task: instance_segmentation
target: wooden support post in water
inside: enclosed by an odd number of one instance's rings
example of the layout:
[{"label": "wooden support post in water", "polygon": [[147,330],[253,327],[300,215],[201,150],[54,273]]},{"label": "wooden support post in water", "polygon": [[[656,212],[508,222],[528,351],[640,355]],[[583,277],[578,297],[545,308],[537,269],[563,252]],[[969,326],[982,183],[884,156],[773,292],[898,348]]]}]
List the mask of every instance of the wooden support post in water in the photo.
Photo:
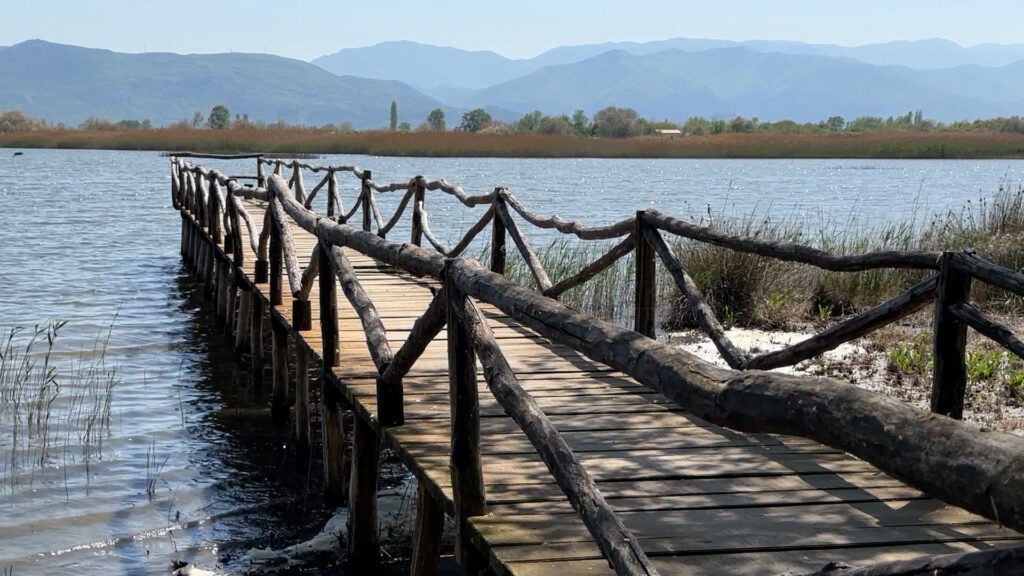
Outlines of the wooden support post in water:
[{"label": "wooden support post in water", "polygon": [[251,368],[252,388],[257,390],[262,387],[264,380],[264,357],[263,334],[264,304],[263,299],[257,294],[253,292],[251,300],[251,319],[250,336]]},{"label": "wooden support post in water", "polygon": [[349,498],[348,532],[349,562],[358,569],[373,566],[379,562],[380,552],[378,534],[377,499],[377,480],[379,460],[379,440],[372,426],[357,415],[355,419],[353,434],[352,465]]},{"label": "wooden support post in water", "polygon": [[475,353],[469,336],[457,313],[458,308],[464,305],[466,296],[459,290],[450,276],[451,259],[446,270],[445,289],[448,295],[447,345],[448,353],[451,412],[451,434],[450,463],[456,527],[456,560],[471,573],[480,565],[479,555],[470,541],[466,524],[469,517],[486,515],[486,501],[483,479],[480,440],[480,415]]},{"label": "wooden support post in water", "polygon": [[286,422],[288,414],[289,371],[288,362],[288,328],[283,323],[272,315],[271,323],[272,339],[272,371],[273,377],[272,400],[272,417],[277,422]]},{"label": "wooden support post in water", "polygon": [[321,243],[317,252],[319,271],[320,322],[322,346],[321,395],[323,465],[325,486],[324,491],[325,500],[328,505],[338,505],[348,500],[348,478],[345,474],[345,437],[343,411],[340,393],[332,381],[333,367],[339,366],[339,340],[337,304],[337,281],[330,255],[330,247]]},{"label": "wooden support post in water", "polygon": [[947,252],[942,255],[940,272],[936,293],[933,323],[933,383],[931,399],[931,408],[933,412],[962,420],[964,399],[966,390],[966,346],[967,324],[949,311],[949,306],[968,301],[972,277],[953,266],[953,253]]},{"label": "wooden support post in water", "polygon": [[238,288],[234,266],[228,261],[225,266],[227,288],[226,307],[226,316],[224,330],[225,336],[230,337],[233,333],[236,327],[236,312],[238,293]]},{"label": "wooden support post in water", "polygon": [[415,178],[413,201],[413,213],[411,233],[411,243],[417,246],[421,246],[422,238],[422,219],[420,213],[414,208],[425,200],[425,179],[418,174]]},{"label": "wooden support post in water", "polygon": [[656,267],[656,254],[654,249],[644,236],[643,229],[643,211],[636,211],[636,225],[634,233],[636,239],[635,266],[635,301],[634,330],[651,338],[655,338],[656,285],[655,281]]},{"label": "wooden support post in water", "polygon": [[229,282],[228,273],[230,270],[230,263],[218,254],[216,266],[216,280],[215,284],[216,290],[216,305],[215,307],[217,323],[222,327],[226,325],[229,317],[228,304],[228,292]]},{"label": "wooden support post in water", "polygon": [[308,362],[309,354],[304,345],[296,340],[295,345],[296,369],[295,414],[295,428],[296,452],[301,456],[308,456],[310,447],[309,394],[309,379]]},{"label": "wooden support post in water", "polygon": [[372,190],[367,182],[372,179],[372,174],[370,170],[365,170],[361,182],[361,200],[362,222],[362,229],[369,232],[371,229],[372,214],[371,199]]},{"label": "wooden support post in water", "polygon": [[234,352],[236,359],[240,359],[245,351],[249,334],[249,329],[251,321],[251,303],[253,296],[252,290],[240,285],[240,290],[237,320],[235,334],[235,350]]},{"label": "wooden support post in water", "polygon": [[493,203],[493,214],[492,231],[490,253],[491,257],[490,270],[498,274],[504,275],[506,266],[506,234],[505,223],[501,216],[502,211],[498,210],[497,203],[503,201],[496,188]]},{"label": "wooden support post in water", "polygon": [[445,515],[443,506],[427,489],[423,483],[419,483],[418,488],[416,521],[414,531],[412,557],[410,569],[410,576],[432,576],[436,573],[440,558],[440,547]]},{"label": "wooden support post in water", "polygon": [[346,458],[344,408],[340,392],[332,381],[329,369],[322,365],[321,382],[322,440],[325,502],[329,506],[338,506],[348,503],[349,472],[346,468]]}]

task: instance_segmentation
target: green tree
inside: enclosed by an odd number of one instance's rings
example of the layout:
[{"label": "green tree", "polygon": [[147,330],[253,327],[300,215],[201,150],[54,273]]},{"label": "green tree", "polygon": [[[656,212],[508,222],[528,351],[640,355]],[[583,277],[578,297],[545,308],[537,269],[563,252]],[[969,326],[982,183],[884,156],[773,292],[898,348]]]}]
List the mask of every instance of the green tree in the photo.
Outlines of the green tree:
[{"label": "green tree", "polygon": [[217,129],[225,129],[230,127],[231,123],[231,118],[229,110],[226,106],[219,104],[213,107],[207,119],[207,124],[210,128]]},{"label": "green tree", "polygon": [[390,120],[389,127],[390,131],[396,131],[398,126],[398,109],[396,101],[392,101],[390,108]]},{"label": "green tree", "polygon": [[845,119],[841,116],[836,116],[831,116],[825,121],[824,126],[828,129],[834,131],[843,131],[846,125]]},{"label": "green tree", "polygon": [[412,128],[410,123],[406,121],[402,121],[397,127],[398,131],[403,132],[409,132]]},{"label": "green tree", "polygon": [[461,123],[459,127],[459,131],[472,132],[477,132],[486,128],[492,124],[493,120],[490,114],[482,108],[478,108],[463,114]]},{"label": "green tree", "polygon": [[637,131],[638,114],[633,108],[619,108],[610,106],[596,112],[593,121],[593,131],[597,136],[624,138],[635,135]]},{"label": "green tree", "polygon": [[426,123],[429,127],[430,130],[437,131],[446,131],[446,124],[444,111],[440,108],[436,108],[430,112],[426,118]]},{"label": "green tree", "polygon": [[710,122],[705,118],[697,116],[694,116],[687,119],[682,125],[681,129],[685,134],[696,135],[704,135],[710,132]]},{"label": "green tree", "polygon": [[589,119],[582,109],[578,109],[573,112],[570,123],[574,133],[579,136],[588,136],[592,134],[592,125]]},{"label": "green tree", "polygon": [[543,116],[542,111],[536,110],[525,115],[518,120],[515,125],[515,131],[521,133],[530,133],[535,131]]},{"label": "green tree", "polygon": [[545,116],[539,120],[534,132],[542,134],[549,134],[568,135],[573,133],[574,131],[569,118],[565,115],[561,115],[557,117]]}]

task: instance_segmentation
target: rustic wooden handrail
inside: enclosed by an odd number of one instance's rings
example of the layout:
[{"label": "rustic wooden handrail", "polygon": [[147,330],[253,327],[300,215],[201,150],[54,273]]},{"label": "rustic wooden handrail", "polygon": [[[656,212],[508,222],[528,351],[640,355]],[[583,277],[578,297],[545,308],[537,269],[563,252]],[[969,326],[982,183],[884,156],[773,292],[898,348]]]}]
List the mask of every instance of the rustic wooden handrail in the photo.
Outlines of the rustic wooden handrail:
[{"label": "rustic wooden handrail", "polygon": [[634,250],[636,243],[635,235],[630,234],[604,254],[572,276],[565,278],[542,292],[545,296],[556,298],[566,291],[582,284],[597,275]]},{"label": "rustic wooden handrail", "polygon": [[294,241],[283,209],[281,200],[276,196],[271,198],[270,205],[270,210],[273,215],[272,222],[275,228],[272,232],[272,239],[276,233],[279,240],[283,254],[284,267],[292,296],[296,298],[300,297],[302,290],[302,273],[295,252]]},{"label": "rustic wooden handrail", "polygon": [[[285,235],[290,221],[316,236],[321,246],[331,246],[330,270],[345,287],[343,246],[414,275],[440,279],[445,286],[415,323],[409,339],[392,355],[382,326],[368,326],[375,314],[359,313],[378,374],[378,416],[383,426],[401,422],[402,379],[429,343],[447,323],[452,356],[453,392],[476,395],[469,373],[472,362],[461,356],[468,344],[479,353],[489,381],[498,374],[506,385],[516,377],[501,367],[499,348],[487,336],[471,298],[494,305],[516,322],[630,376],[701,418],[739,430],[799,435],[841,449],[938,498],[1017,530],[1024,530],[1024,439],[995,432],[982,433],[957,420],[962,409],[965,329],[970,326],[1024,358],[1024,342],[968,302],[972,277],[1024,296],[1024,274],[993,264],[970,253],[882,252],[840,257],[806,246],[741,237],[683,222],[650,210],[612,226],[631,226],[626,238],[575,275],[554,285],[539,278],[546,274],[508,209],[510,195],[500,187],[489,195],[489,209],[455,247],[461,251],[489,222],[493,223],[492,246],[501,246],[506,233],[512,236],[534,274],[546,295],[557,295],[592,276],[640,246],[661,257],[684,293],[699,305],[701,300],[687,290],[686,273],[658,230],[740,251],[845,272],[883,267],[940,270],[895,297],[784,350],[746,359],[737,350],[739,372],[715,367],[683,351],[573,310],[542,294],[517,285],[472,260],[427,251],[412,243],[398,244],[381,238],[382,220],[377,213],[377,235],[368,230],[373,207],[371,171],[360,171],[364,231],[316,214],[294,197],[281,175],[270,176],[264,189],[244,188],[218,172],[173,159],[172,199],[196,225],[198,245],[183,234],[183,250],[206,280],[224,277],[225,258],[205,246],[220,245],[223,253],[234,251],[234,263],[243,262],[242,221],[249,230],[249,248],[266,263],[268,249],[261,233],[259,241],[238,197],[267,198],[271,269],[271,294],[285,265],[295,298],[308,298],[309,289],[295,294]],[[799,362],[910,314],[934,299],[936,309],[933,411],[953,417],[926,414],[903,403],[837,380],[756,371]],[[456,505],[461,519],[480,512],[485,502],[481,482],[478,496],[460,489]],[[461,399],[454,409],[460,435],[472,432],[473,401]],[[315,250],[311,264],[297,285],[311,288],[313,276],[324,277],[322,250]],[[544,221],[558,231],[586,232],[580,223],[550,217]],[[422,202],[412,209],[423,235],[432,238]],[[461,479],[471,483],[478,467],[471,454]],[[372,310],[373,302],[345,292],[354,306]],[[362,431],[361,458],[370,458],[373,448]],[[432,188],[418,177],[404,184],[407,197],[412,186]],[[348,263],[351,293],[362,289]],[[966,555],[949,565],[974,561],[982,556]],[[702,323],[705,331],[715,332],[715,321]],[[218,311],[234,306],[218,302]],[[282,165],[298,165],[273,162],[278,174]],[[340,197],[327,203],[340,207]],[[252,299],[254,322],[258,306]]]},{"label": "rustic wooden handrail", "polygon": [[729,248],[736,251],[756,254],[786,261],[793,261],[812,265],[830,271],[850,272],[882,268],[938,269],[939,252],[917,251],[883,251],[854,255],[834,255],[819,249],[797,244],[732,235],[715,229],[686,222],[661,213],[649,208],[642,215],[645,224],[676,235]]},{"label": "rustic wooden handrail", "polygon": [[1006,326],[991,319],[969,303],[963,302],[959,302],[949,305],[949,311],[972,328],[999,344],[1020,358],[1024,360],[1024,342],[1020,339]]},{"label": "rustic wooden handrail", "polygon": [[500,198],[494,205],[496,210],[496,217],[502,220],[507,233],[513,240],[542,292],[552,287],[552,283],[537,256],[520,230],[509,212],[504,198]]},{"label": "rustic wooden handrail", "polygon": [[333,171],[330,171],[322,178],[320,180],[309,193],[306,197],[303,203],[308,210],[312,207],[312,203],[320,189],[327,185],[333,177]]},{"label": "rustic wooden handrail", "polygon": [[465,329],[482,365],[488,386],[499,403],[519,426],[548,468],[573,507],[579,514],[604,555],[619,574],[654,576],[658,573],[642,549],[637,539],[614,512],[568,444],[532,396],[522,387],[496,341],[493,332],[472,300],[462,297],[455,311]]},{"label": "rustic wooden handrail", "polygon": [[748,359],[742,365],[743,369],[769,370],[774,368],[791,365],[816,356],[833,349],[842,344],[863,336],[877,329],[897,321],[923,308],[934,298],[938,275],[932,275],[889,300],[871,309],[824,330],[818,334],[791,346]]},{"label": "rustic wooden handrail", "polygon": [[[449,248],[442,243],[432,232],[430,229],[427,216],[423,208],[422,202],[418,202],[415,206],[414,211],[414,215],[418,221],[418,232],[427,238],[428,242],[439,252],[446,255],[450,253]],[[416,242],[411,242],[415,245],[420,245]]]},{"label": "rustic wooden handrail", "polygon": [[479,220],[470,227],[459,241],[446,255],[454,257],[461,255],[470,244],[483,229],[491,222],[494,217],[494,210],[492,205],[484,213]]},{"label": "rustic wooden handrail", "polygon": [[680,292],[685,296],[697,322],[705,334],[709,336],[721,355],[731,368],[740,368],[747,359],[745,354],[737,348],[726,335],[725,330],[706,301],[696,284],[682,266],[678,259],[667,245],[659,232],[655,228],[640,224],[645,238],[651,245],[672,276]]},{"label": "rustic wooden handrail", "polygon": [[401,386],[402,381],[411,369],[416,361],[445,326],[447,322],[446,310],[447,302],[447,294],[443,286],[434,296],[424,313],[415,320],[409,335],[394,356],[382,375],[382,379],[390,385],[395,386]]},{"label": "rustic wooden handrail", "polygon": [[564,234],[571,234],[583,239],[607,239],[620,237],[633,232],[634,222],[632,218],[626,219],[608,226],[596,227],[587,227],[578,220],[566,221],[557,215],[547,217],[536,215],[527,209],[513,196],[504,188],[501,193],[502,199],[526,220],[535,226],[545,229],[555,229]]}]

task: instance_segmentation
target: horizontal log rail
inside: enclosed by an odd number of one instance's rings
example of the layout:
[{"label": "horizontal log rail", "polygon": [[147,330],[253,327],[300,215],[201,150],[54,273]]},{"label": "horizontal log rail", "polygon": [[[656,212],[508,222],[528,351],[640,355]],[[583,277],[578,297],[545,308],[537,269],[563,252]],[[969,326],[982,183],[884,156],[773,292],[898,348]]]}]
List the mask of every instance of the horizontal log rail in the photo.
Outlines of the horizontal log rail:
[{"label": "horizontal log rail", "polygon": [[797,244],[747,237],[740,237],[707,227],[683,221],[661,213],[650,208],[643,213],[644,224],[679,236],[728,248],[740,252],[751,253],[776,259],[807,264],[830,271],[850,272],[881,268],[937,269],[940,252],[915,251],[884,251],[853,255],[835,255],[819,249]]},{"label": "horizontal log rail", "polygon": [[[840,449],[937,498],[1020,531],[1024,530],[1024,438],[993,432],[982,433],[958,420],[963,394],[963,333],[969,326],[1024,358],[1024,341],[971,305],[968,299],[971,278],[1024,296],[1024,274],[993,264],[971,253],[907,252],[884,251],[857,255],[835,255],[807,246],[732,235],[648,210],[608,227],[589,228],[578,222],[534,215],[503,188],[475,197],[441,180],[430,181],[417,177],[393,186],[373,186],[369,172],[355,167],[319,167],[260,158],[258,165],[329,171],[314,190],[329,184],[328,212],[342,207],[333,175],[347,170],[363,180],[353,211],[335,221],[311,210],[312,204],[294,196],[285,178],[272,174],[262,188],[244,187],[219,172],[172,159],[172,200],[199,228],[206,242],[234,244],[232,249],[243,250],[241,222],[248,228],[248,247],[266,267],[269,229],[274,229],[294,297],[306,300],[318,271],[314,264],[299,272],[290,245],[287,221],[318,237],[319,246],[331,246],[330,265],[361,320],[378,374],[378,416],[385,427],[402,421],[402,379],[449,320],[446,308],[464,294],[465,308],[455,311],[485,369],[488,385],[530,438],[548,438],[535,447],[575,506],[596,541],[620,574],[651,570],[639,547],[621,545],[632,536],[605,531],[619,520],[604,513],[599,492],[589,496],[586,471],[567,460],[552,464],[561,451],[557,431],[546,427],[543,412],[529,416],[532,399],[521,393],[471,299],[493,305],[519,324],[628,375],[697,416],[740,431],[798,435]],[[886,301],[783,350],[750,357],[734,347],[660,232],[745,252],[845,273],[886,267],[940,271]],[[698,314],[698,321],[733,369],[718,368],[676,348],[615,325],[572,310],[552,298],[586,281],[638,248],[641,242],[660,259]],[[935,355],[944,361],[936,362],[931,416],[903,403],[834,379],[760,372],[806,360],[922,309],[930,300],[936,304]],[[434,278],[445,285],[413,327],[408,340],[393,354],[374,308],[340,248],[352,249],[412,275]],[[625,238],[577,273],[553,285],[511,212],[533,225],[588,239]],[[421,192],[440,188],[468,207],[486,203],[489,208],[450,251],[430,231]],[[501,259],[492,253],[491,268],[503,270],[504,234],[510,234],[542,292],[519,286],[471,259],[447,257],[463,253],[472,240],[493,222],[492,246],[501,248]],[[374,208],[373,192],[406,190],[397,210],[387,223],[376,213],[377,234],[345,224],[358,211]],[[400,244],[383,239],[413,199],[414,241]],[[268,201],[267,220],[258,238],[240,197]],[[417,246],[418,231],[440,254]],[[952,566],[982,557],[967,555],[950,561]],[[301,177],[292,177],[293,186],[301,190]]]}]

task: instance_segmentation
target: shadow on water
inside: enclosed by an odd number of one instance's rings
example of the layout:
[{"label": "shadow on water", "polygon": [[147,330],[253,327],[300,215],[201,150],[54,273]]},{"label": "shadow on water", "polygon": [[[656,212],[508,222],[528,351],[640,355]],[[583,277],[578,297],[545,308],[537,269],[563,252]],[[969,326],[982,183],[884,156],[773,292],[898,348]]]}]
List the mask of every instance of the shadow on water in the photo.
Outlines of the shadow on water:
[{"label": "shadow on water", "polygon": [[[330,515],[323,505],[321,466],[317,449],[311,458],[299,458],[295,454],[289,426],[275,424],[271,419],[269,387],[253,391],[247,359],[237,360],[233,355],[234,342],[213,319],[209,302],[203,301],[202,284],[183,272],[177,277],[176,285],[182,308],[188,318],[185,337],[180,343],[183,362],[194,359],[190,371],[194,379],[192,407],[181,406],[185,428],[195,447],[189,455],[189,467],[203,470],[215,477],[216,482],[205,490],[209,516],[213,518],[204,546],[216,546],[220,561],[230,568],[249,548],[282,547],[315,534]],[[182,549],[177,558],[188,562],[195,551]]]}]

